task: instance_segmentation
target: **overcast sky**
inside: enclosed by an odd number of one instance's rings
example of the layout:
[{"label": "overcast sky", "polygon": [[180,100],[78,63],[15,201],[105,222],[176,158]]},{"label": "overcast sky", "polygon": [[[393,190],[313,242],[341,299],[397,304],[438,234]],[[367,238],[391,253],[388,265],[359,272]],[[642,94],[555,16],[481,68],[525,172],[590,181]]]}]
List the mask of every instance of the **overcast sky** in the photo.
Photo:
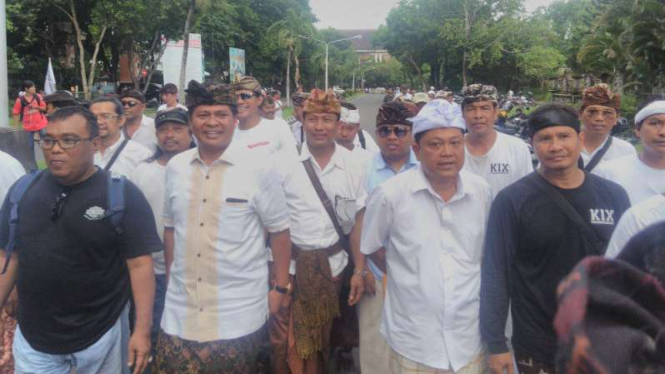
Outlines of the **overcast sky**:
[{"label": "overcast sky", "polygon": [[[338,29],[377,29],[381,24],[385,24],[385,19],[391,8],[395,6],[399,1],[397,0],[310,0],[310,4],[313,12],[320,21],[316,26],[320,28],[332,27]],[[531,12],[540,6],[547,6],[554,0],[525,0],[525,5],[528,12]]]}]

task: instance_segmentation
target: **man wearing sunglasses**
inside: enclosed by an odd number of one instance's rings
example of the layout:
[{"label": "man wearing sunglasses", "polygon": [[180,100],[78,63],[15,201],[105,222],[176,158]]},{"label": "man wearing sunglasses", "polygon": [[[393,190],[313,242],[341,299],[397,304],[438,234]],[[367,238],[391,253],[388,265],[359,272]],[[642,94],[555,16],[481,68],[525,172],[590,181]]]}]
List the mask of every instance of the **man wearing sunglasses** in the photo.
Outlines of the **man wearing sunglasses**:
[{"label": "man wearing sunglasses", "polygon": [[157,148],[157,139],[155,133],[155,128],[154,119],[149,117],[144,114],[146,107],[144,95],[139,91],[134,89],[130,89],[122,92],[120,96],[120,100],[123,107],[126,120],[123,131],[126,137],[148,148],[151,152],[155,152]]},{"label": "man wearing sunglasses", "polygon": [[[133,374],[141,373],[150,360],[150,334],[154,288],[154,280],[151,253],[162,250],[151,209],[143,195],[135,185],[127,180],[124,186],[124,210],[121,219],[122,232],[118,232],[109,219],[109,174],[94,165],[94,154],[100,142],[96,118],[90,111],[77,105],[60,109],[49,116],[45,133],[39,142],[49,169],[36,176],[18,204],[20,217],[16,235],[16,247],[12,254],[0,249],[0,261],[3,265],[9,254],[7,273],[0,275],[0,309],[15,283],[18,290],[18,326],[14,340],[15,369],[17,373],[82,373],[109,374],[126,373],[130,364]],[[8,198],[0,211],[0,248],[6,248],[9,242],[11,205]],[[136,310],[135,329],[128,344],[130,296],[133,297]]]},{"label": "man wearing sunglasses", "polygon": [[[380,106],[376,121],[376,132],[380,153],[374,156],[367,165],[366,170],[367,174],[366,183],[368,193],[372,192],[377,186],[396,175],[413,168],[419,165],[417,159],[411,148],[413,143],[412,124],[408,119],[416,114],[417,107],[397,101],[390,101]],[[370,256],[367,260],[369,271],[366,280],[366,296],[359,302],[358,311],[360,338],[360,357],[361,373],[376,374],[389,373],[389,356],[390,350],[385,339],[380,332],[381,318],[384,304],[385,294],[384,285],[387,280],[385,273],[385,247]]]},{"label": "man wearing sunglasses", "polygon": [[100,140],[94,158],[95,164],[101,168],[119,175],[131,176],[132,173],[137,166],[152,155],[151,151],[141,144],[127,138],[123,131],[126,121],[121,102],[117,99],[112,97],[99,97],[91,102],[90,111],[96,116],[99,128],[99,136]]},{"label": "man wearing sunglasses", "polygon": [[259,82],[253,77],[245,76],[234,84],[236,94],[238,112],[236,117],[238,121],[237,129],[234,133],[234,143],[249,153],[252,158],[261,158],[266,160],[276,152],[285,152],[296,159],[297,155],[296,144],[287,122],[281,119],[271,120],[261,117],[260,107],[264,100],[263,91]]},{"label": "man wearing sunglasses", "polygon": [[585,170],[596,173],[598,171],[597,166],[605,162],[625,156],[637,156],[636,151],[632,144],[619,138],[611,136],[611,132],[617,122],[620,106],[620,95],[611,91],[607,84],[597,84],[584,90],[580,111],[580,118],[583,124],[581,136],[583,144],[581,156]]},{"label": "man wearing sunglasses", "polygon": [[468,132],[466,136],[466,153],[464,169],[484,178],[490,184],[495,194],[504,188],[532,172],[533,166],[530,152],[526,143],[519,138],[498,132],[493,127],[498,118],[499,110],[497,105],[498,93],[495,87],[490,85],[472,84],[463,89],[463,100],[461,108]]}]

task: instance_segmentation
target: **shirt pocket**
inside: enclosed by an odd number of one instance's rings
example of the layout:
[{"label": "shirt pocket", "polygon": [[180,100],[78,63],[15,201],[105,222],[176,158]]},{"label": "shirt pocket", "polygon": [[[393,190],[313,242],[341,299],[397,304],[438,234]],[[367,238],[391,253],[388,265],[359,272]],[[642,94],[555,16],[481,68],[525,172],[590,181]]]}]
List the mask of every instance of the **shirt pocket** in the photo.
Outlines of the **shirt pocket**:
[{"label": "shirt pocket", "polygon": [[240,243],[244,242],[248,239],[252,226],[252,210],[248,201],[241,198],[229,198],[222,202],[220,217],[219,230],[219,236],[224,242],[233,243]]}]

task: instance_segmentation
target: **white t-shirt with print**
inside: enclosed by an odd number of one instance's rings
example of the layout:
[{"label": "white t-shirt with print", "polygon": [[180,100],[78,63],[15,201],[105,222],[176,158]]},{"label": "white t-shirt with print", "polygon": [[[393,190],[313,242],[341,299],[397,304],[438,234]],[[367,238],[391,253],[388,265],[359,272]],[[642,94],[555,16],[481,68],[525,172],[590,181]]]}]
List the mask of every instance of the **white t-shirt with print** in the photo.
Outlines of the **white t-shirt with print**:
[{"label": "white t-shirt with print", "polygon": [[504,188],[529,174],[533,171],[533,167],[531,155],[527,145],[524,141],[516,137],[497,132],[497,137],[494,144],[486,154],[481,156],[474,156],[465,148],[465,160],[463,169],[482,177],[490,185],[495,196]]},{"label": "white t-shirt with print", "polygon": [[594,169],[594,173],[601,177],[617,183],[625,189],[630,199],[632,206],[656,194],[665,193],[665,169],[655,169],[648,166],[641,161],[637,155],[631,155],[605,162]]},{"label": "white t-shirt with print", "polygon": [[238,127],[234,131],[233,143],[254,158],[268,159],[276,152],[285,152],[295,158],[299,157],[295,140],[286,122],[282,120],[270,120],[264,118],[255,126],[247,130],[243,130]]}]

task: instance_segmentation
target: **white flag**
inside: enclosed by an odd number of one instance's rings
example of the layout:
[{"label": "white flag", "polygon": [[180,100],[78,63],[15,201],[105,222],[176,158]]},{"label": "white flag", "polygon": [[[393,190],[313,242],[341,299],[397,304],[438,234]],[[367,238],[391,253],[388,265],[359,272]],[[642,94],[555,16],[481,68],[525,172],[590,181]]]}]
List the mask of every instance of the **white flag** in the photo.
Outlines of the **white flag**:
[{"label": "white flag", "polygon": [[44,91],[46,95],[51,94],[55,92],[56,90],[56,83],[52,65],[50,57],[49,59],[48,66],[46,74],[44,86]]}]

